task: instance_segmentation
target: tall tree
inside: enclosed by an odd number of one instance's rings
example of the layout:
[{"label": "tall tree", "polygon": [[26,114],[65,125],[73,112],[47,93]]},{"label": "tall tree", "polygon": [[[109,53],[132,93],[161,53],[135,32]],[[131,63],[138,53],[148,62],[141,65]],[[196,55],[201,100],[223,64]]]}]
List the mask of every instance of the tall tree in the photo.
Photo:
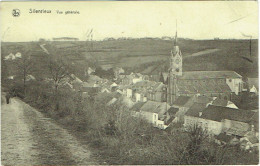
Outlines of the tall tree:
[{"label": "tall tree", "polygon": [[18,58],[14,61],[16,65],[17,69],[18,77],[22,78],[23,88],[23,92],[25,95],[26,91],[26,83],[28,75],[32,74],[34,69],[33,68],[33,62],[31,58],[31,52],[30,48],[26,47],[21,56],[22,57],[16,57]]},{"label": "tall tree", "polygon": [[66,84],[69,81],[70,77],[68,68],[69,68],[68,64],[65,63],[61,57],[58,57],[51,59],[48,66],[52,83],[53,83],[54,89],[53,93],[56,104],[56,105],[55,109],[58,110],[59,108],[59,104],[58,100],[59,94],[59,87]]}]

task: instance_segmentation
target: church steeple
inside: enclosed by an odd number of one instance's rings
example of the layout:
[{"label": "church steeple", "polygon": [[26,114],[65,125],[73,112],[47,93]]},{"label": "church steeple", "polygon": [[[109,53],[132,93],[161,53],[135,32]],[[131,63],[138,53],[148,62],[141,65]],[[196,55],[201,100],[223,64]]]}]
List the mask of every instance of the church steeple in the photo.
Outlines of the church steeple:
[{"label": "church steeple", "polygon": [[178,39],[177,34],[177,21],[176,24],[176,32],[174,42],[173,49],[171,51],[171,62],[170,69],[171,73],[177,76],[182,76],[182,54],[177,42]]},{"label": "church steeple", "polygon": [[176,31],[174,43],[174,46],[177,46],[177,21],[176,23]]},{"label": "church steeple", "polygon": [[171,105],[172,105],[177,97],[177,85],[178,77],[182,76],[182,54],[180,49],[179,48],[177,41],[178,37],[177,36],[177,21],[176,24],[176,31],[175,38],[173,42],[173,48],[171,51],[170,65],[169,72],[167,94],[167,102]]}]

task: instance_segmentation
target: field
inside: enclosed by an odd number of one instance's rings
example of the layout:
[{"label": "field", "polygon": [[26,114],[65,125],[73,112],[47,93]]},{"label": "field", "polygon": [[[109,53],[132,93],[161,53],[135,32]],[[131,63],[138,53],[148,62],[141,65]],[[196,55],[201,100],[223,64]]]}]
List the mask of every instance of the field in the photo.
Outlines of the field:
[{"label": "field", "polygon": [[[46,41],[46,48],[54,48],[57,52],[65,57],[74,64],[78,64],[78,66],[85,67],[94,59],[99,62],[97,63],[105,68],[116,67],[124,67],[127,71],[140,72],[146,74],[157,74],[162,71],[166,71],[169,66],[169,62],[170,52],[172,48],[173,42],[168,40],[146,38],[142,39],[115,40],[86,42],[82,41],[64,42],[54,42]],[[178,43],[182,52],[183,58],[183,71],[202,70],[233,70],[246,77],[258,77],[258,40],[252,40],[251,53],[250,57],[250,49],[249,40],[195,40],[179,39]],[[38,63],[43,63],[46,56],[40,47],[38,42],[29,42],[27,43],[2,43],[2,57],[7,55],[12,52],[15,53],[20,51],[25,45],[30,45],[33,51],[32,55],[37,58]],[[39,64],[38,66],[43,66]]]}]

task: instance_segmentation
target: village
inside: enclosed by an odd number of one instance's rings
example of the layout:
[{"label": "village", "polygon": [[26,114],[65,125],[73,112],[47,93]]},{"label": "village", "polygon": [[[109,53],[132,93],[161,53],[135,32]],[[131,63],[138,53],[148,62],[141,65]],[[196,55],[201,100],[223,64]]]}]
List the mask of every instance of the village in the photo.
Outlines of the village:
[{"label": "village", "polygon": [[[39,104],[44,100],[49,99],[43,97],[48,95],[47,90],[43,95],[41,91],[36,92],[32,85],[38,87],[37,81],[44,85],[51,85],[54,97],[59,95],[66,99],[65,93],[70,99],[72,94],[76,94],[81,101],[83,107],[89,105],[89,102],[93,102],[95,109],[104,109],[96,106],[105,102],[106,111],[113,110],[112,112],[122,112],[117,115],[106,113],[111,116],[118,116],[108,118],[108,122],[101,120],[105,129],[107,134],[113,136],[120,124],[115,124],[115,120],[119,116],[122,121],[130,117],[120,117],[122,113],[133,118],[143,120],[158,130],[157,134],[172,133],[174,134],[176,130],[181,133],[191,132],[196,127],[200,128],[207,136],[208,141],[213,142],[219,146],[234,146],[239,148],[246,153],[258,152],[259,148],[259,139],[258,80],[249,78],[244,78],[235,71],[183,71],[183,61],[184,57],[178,43],[177,31],[170,51],[169,49],[169,67],[167,71],[161,71],[156,74],[149,74],[127,71],[121,67],[113,67],[108,70],[99,68],[91,67],[86,68],[84,72],[84,81],[79,78],[76,73],[69,73],[65,70],[63,65],[53,63],[54,66],[48,66],[51,73],[51,77],[47,77],[40,80],[38,75],[28,72],[23,79],[25,87],[30,87],[32,92],[28,91],[21,95],[16,89],[10,90],[14,93],[13,97],[19,97],[26,101],[33,100],[36,108],[40,108]],[[59,112],[52,117],[74,117],[75,112],[67,114],[63,109],[72,109],[67,106],[61,108],[59,98],[54,99],[50,98],[55,106],[50,108],[50,112]],[[25,56],[18,52],[3,57],[4,62],[10,63],[16,61],[21,61],[26,62]],[[39,44],[39,48],[45,55],[52,56],[49,48],[44,44]],[[6,75],[10,85],[14,82],[14,86],[17,86],[15,82],[20,78],[15,75]],[[81,125],[88,122],[83,118],[79,126],[86,127]],[[79,114],[79,116],[88,116],[88,113],[83,109],[83,115]],[[72,101],[71,105],[77,105],[77,101]],[[94,99],[98,96],[102,98],[101,101]],[[23,95],[29,96],[33,99],[27,99]],[[46,106],[41,110],[43,111],[47,108]],[[70,122],[74,123],[73,118]],[[132,121],[128,123],[136,123]]]},{"label": "village", "polygon": [[[170,67],[167,73],[163,71],[155,75],[146,75],[139,73],[126,73],[123,68],[117,67],[113,69],[114,75],[114,79],[110,80],[101,78],[95,74],[95,68],[90,67],[85,72],[88,77],[87,81],[82,81],[73,74],[65,80],[63,80],[63,86],[76,92],[79,92],[83,97],[98,94],[106,94],[106,96],[110,96],[106,105],[111,108],[115,103],[120,104],[124,103],[133,117],[144,119],[156,128],[163,130],[169,130],[175,126],[180,125],[183,131],[187,131],[192,127],[196,125],[200,126],[217,144],[223,145],[227,144],[234,145],[239,145],[241,149],[248,151],[258,150],[259,142],[259,131],[258,108],[254,107],[247,109],[242,109],[237,106],[235,101],[242,102],[241,96],[246,96],[248,98],[253,98],[258,97],[258,85],[249,80],[244,80],[241,75],[233,71],[182,71],[182,52],[178,45],[177,32],[176,33],[175,40],[169,56]],[[32,75],[26,79],[34,79]],[[15,55],[9,58],[14,59]]]}]

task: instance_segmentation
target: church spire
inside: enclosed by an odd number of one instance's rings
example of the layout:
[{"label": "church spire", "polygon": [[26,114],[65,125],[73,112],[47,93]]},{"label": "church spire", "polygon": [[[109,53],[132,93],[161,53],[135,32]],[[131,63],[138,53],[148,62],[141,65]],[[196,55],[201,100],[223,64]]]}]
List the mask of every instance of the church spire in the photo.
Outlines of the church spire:
[{"label": "church spire", "polygon": [[174,43],[174,46],[177,46],[177,19],[176,21],[176,31]]}]

